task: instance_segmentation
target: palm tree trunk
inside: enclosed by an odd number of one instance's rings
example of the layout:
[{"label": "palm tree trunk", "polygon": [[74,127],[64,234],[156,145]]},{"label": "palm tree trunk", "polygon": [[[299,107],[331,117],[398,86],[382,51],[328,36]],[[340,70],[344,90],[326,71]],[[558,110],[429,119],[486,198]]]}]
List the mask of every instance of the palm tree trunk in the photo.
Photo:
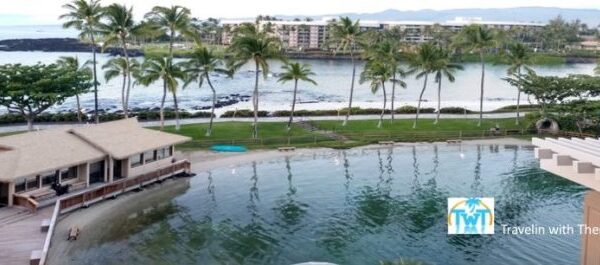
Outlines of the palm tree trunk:
[{"label": "palm tree trunk", "polygon": [[356,71],[356,64],[354,56],[354,42],[351,47],[350,53],[351,57],[352,65],[353,66],[351,84],[348,108],[345,119],[342,125],[342,126],[346,126],[349,119],[350,113],[351,113],[353,96],[354,87]]},{"label": "palm tree trunk", "polygon": [[212,99],[212,103],[211,114],[210,119],[209,126],[206,132],[206,136],[211,136],[212,132],[213,123],[215,108],[217,98],[215,89],[214,88],[210,80],[209,75],[207,72],[205,75],[208,83],[213,95]]},{"label": "palm tree trunk", "polygon": [[93,57],[92,59],[93,65],[92,70],[93,68],[94,89],[94,119],[96,124],[100,123],[99,122],[98,107],[99,109],[98,102],[98,89],[97,84],[98,86],[97,76],[97,72],[96,63],[97,65],[96,58],[96,45],[95,38],[93,34],[90,34],[90,38],[91,40]]},{"label": "palm tree trunk", "polygon": [[176,125],[175,127],[176,131],[179,131],[180,129],[180,119],[179,114],[178,103],[176,94],[176,90],[173,90],[172,93],[174,103],[175,117],[176,121]]},{"label": "palm tree trunk", "polygon": [[385,86],[385,82],[380,82],[382,83],[383,97],[383,106],[382,111],[380,117],[380,119],[377,126],[379,128],[381,128],[383,123],[383,118],[385,114],[386,107],[387,101],[387,95]]},{"label": "palm tree trunk", "polygon": [[292,104],[291,109],[289,120],[287,126],[287,130],[290,131],[293,120],[294,113],[295,109],[295,105],[296,101],[297,93],[298,79],[295,79],[294,82],[294,88]]},{"label": "palm tree trunk", "polygon": [[[131,82],[130,63],[128,54],[127,45],[125,38],[123,36],[122,40],[123,50],[124,56],[126,60],[126,70],[125,68],[127,79],[127,91],[131,90],[130,89]],[[125,118],[128,118],[128,109],[127,102],[125,102],[125,97],[123,97],[123,108]]]},{"label": "palm tree trunk", "polygon": [[77,115],[78,123],[82,124],[82,115],[81,110],[80,99],[79,94],[74,95],[76,96]]},{"label": "palm tree trunk", "polygon": [[[396,83],[397,82],[392,82],[392,86],[391,103],[391,123],[395,122],[394,121],[395,110],[394,106],[395,100],[395,91]],[[393,76],[394,81],[396,80],[396,75],[395,70]]]},{"label": "palm tree trunk", "polygon": [[441,93],[442,79],[441,77],[438,81],[437,99],[438,102],[437,107],[437,113],[436,118],[434,122],[434,124],[437,124],[439,122],[441,110]]},{"label": "palm tree trunk", "polygon": [[428,76],[428,74],[426,74],[425,77],[423,87],[419,97],[417,109],[415,119],[413,126],[413,129],[417,128],[417,124],[420,112],[421,107],[422,97],[427,86]]},{"label": "palm tree trunk", "polygon": [[[520,102],[521,90],[519,85],[517,85],[518,94],[517,97],[516,115],[515,125],[519,125],[520,113]],[[521,67],[517,68],[517,72],[520,79],[521,78]]]},{"label": "palm tree trunk", "polygon": [[167,87],[166,80],[163,80],[163,94],[161,102],[159,114],[160,118],[160,129],[163,130],[164,130],[164,106],[166,98],[167,91]]},{"label": "palm tree trunk", "polygon": [[125,72],[123,76],[123,81],[121,95],[122,104],[122,108],[125,114],[125,111],[127,108],[125,99],[127,76]]},{"label": "palm tree trunk", "polygon": [[478,127],[481,126],[482,122],[483,108],[484,88],[485,68],[485,64],[483,56],[483,51],[480,51],[481,71],[481,78],[480,97],[480,109]]},{"label": "palm tree trunk", "polygon": [[253,99],[254,117],[253,128],[252,137],[255,139],[259,138],[258,137],[258,96],[259,72],[259,64],[256,60],[255,63],[255,85],[253,93]]}]

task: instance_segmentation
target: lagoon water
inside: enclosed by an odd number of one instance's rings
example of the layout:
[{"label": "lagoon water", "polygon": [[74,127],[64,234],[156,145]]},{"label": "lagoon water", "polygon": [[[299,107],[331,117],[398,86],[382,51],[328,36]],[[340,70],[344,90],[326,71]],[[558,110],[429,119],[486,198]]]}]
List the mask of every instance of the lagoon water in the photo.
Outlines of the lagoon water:
[{"label": "lagoon water", "polygon": [[[333,109],[345,107],[347,104],[352,66],[349,61],[339,60],[297,60],[302,63],[310,64],[317,75],[312,78],[318,82],[317,86],[306,83],[300,83],[298,99],[300,103],[296,109]],[[442,106],[456,106],[477,110],[479,106],[479,94],[480,66],[475,63],[466,63],[465,70],[456,74],[456,82],[450,83],[446,81],[443,83]],[[506,67],[502,65],[487,65],[484,110],[489,110],[516,103],[516,89],[502,80],[506,75]],[[260,108],[264,110],[274,110],[289,109],[293,88],[293,83],[282,84],[277,82],[276,74],[281,72],[281,62],[272,62],[271,69],[275,76],[271,75],[267,80],[260,80]],[[213,76],[213,83],[220,97],[232,94],[252,95],[254,74],[251,65],[246,65],[232,79],[222,76]],[[82,62],[92,58],[90,53],[7,52],[0,52],[0,64],[13,63],[32,64],[39,63],[51,63],[63,56],[77,56]],[[159,106],[162,93],[162,85],[158,82],[147,87],[136,86],[132,89],[130,107],[152,108]],[[211,95],[208,87],[199,88],[195,82],[178,92],[181,108],[191,110],[195,107],[210,106]],[[121,78],[116,78],[109,82],[104,81],[102,71],[99,71],[99,96],[101,108],[116,110],[120,105]],[[539,75],[593,74],[594,64],[568,64],[566,65],[544,66],[534,67]],[[397,100],[396,106],[415,105],[422,86],[422,80],[417,80],[413,77],[409,77],[405,80],[408,85],[406,89],[398,88],[396,96]],[[368,84],[357,84],[355,88],[355,106],[381,108],[382,93],[372,94]],[[430,82],[424,96],[424,106],[435,107],[437,83]],[[83,107],[89,109],[93,109],[93,93],[82,95]],[[61,106],[57,106],[53,111],[69,110],[74,108],[74,99],[69,99]],[[220,112],[231,109],[251,108],[250,102],[243,102],[220,109]],[[98,57],[99,69],[111,57],[103,54]],[[522,97],[522,103],[527,103],[527,97]],[[363,67],[360,63],[358,71]],[[173,105],[169,100],[168,105]]]},{"label": "lagoon water", "polygon": [[[544,264],[579,264],[580,235],[502,235],[501,225],[520,226],[539,226],[578,225],[582,220],[582,200],[585,188],[543,171],[529,148],[507,145],[464,145],[453,146],[442,144],[373,149],[357,149],[298,155],[267,161],[250,163],[198,173],[183,190],[152,205],[130,210],[121,216],[112,216],[96,239],[61,259],[62,264],[248,264],[253,265],[278,264],[285,265],[310,261],[324,261],[347,265],[375,265],[384,260],[406,259],[441,265]],[[483,236],[447,235],[446,225],[447,197],[468,197],[473,196],[495,197],[496,234]]]}]

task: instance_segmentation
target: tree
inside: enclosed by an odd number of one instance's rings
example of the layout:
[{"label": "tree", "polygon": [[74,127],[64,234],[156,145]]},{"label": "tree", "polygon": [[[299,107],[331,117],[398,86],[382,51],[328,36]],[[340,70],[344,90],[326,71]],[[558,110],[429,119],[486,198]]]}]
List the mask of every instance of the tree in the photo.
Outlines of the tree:
[{"label": "tree", "polygon": [[140,76],[140,84],[147,86],[153,83],[159,79],[163,81],[163,94],[160,107],[160,124],[161,130],[164,129],[164,108],[167,92],[172,92],[176,119],[176,130],[180,130],[178,103],[176,94],[180,81],[184,82],[187,78],[184,68],[184,62],[175,63],[174,65],[168,57],[151,56],[144,59],[142,66],[142,72]]},{"label": "tree", "polygon": [[[120,45],[126,62],[129,62],[128,47],[127,43],[131,36],[138,29],[135,24],[133,17],[132,8],[127,8],[125,5],[113,4],[105,8],[104,17],[108,22],[99,25],[99,32],[104,38],[103,49],[111,45]],[[131,89],[131,73],[129,64],[125,64],[125,73],[127,84],[126,92]],[[124,112],[125,117],[128,117],[128,109],[125,107]]]},{"label": "tree", "polygon": [[135,69],[139,71],[140,66],[138,61],[135,59],[129,59],[129,61],[124,57],[119,56],[111,59],[101,67],[105,70],[104,75],[106,82],[108,82],[118,76],[122,76],[123,79],[122,84],[121,99],[123,112],[126,113],[129,108],[128,102],[129,104],[130,87],[126,87],[128,76],[129,71],[133,74]]},{"label": "tree", "polygon": [[359,83],[362,84],[370,80],[370,86],[372,93],[376,93],[381,87],[383,94],[383,105],[379,121],[377,127],[381,129],[383,122],[383,117],[385,113],[387,100],[387,95],[385,85],[386,82],[390,80],[393,74],[393,67],[388,63],[383,61],[375,60],[370,60],[365,66],[364,70],[360,76]]},{"label": "tree", "polygon": [[96,40],[96,36],[99,34],[98,29],[103,13],[103,9],[100,4],[100,0],[73,0],[71,3],[63,5],[63,8],[68,9],[67,13],[60,16],[59,19],[64,19],[69,20],[63,24],[63,28],[73,28],[80,31],[79,38],[89,38],[92,51],[92,68],[94,84],[94,119],[97,124],[99,122],[98,109],[98,86],[96,66],[97,65],[96,58],[97,47]]},{"label": "tree", "polygon": [[423,87],[420,93],[417,106],[417,110],[415,118],[413,125],[413,129],[417,128],[417,124],[420,112],[422,100],[423,95],[427,87],[428,77],[435,69],[439,54],[439,49],[434,45],[430,43],[426,43],[419,46],[415,54],[413,54],[409,60],[409,73],[416,73],[416,78],[419,79],[424,77]]},{"label": "tree", "polygon": [[222,58],[216,55],[213,50],[205,47],[198,47],[190,54],[190,58],[186,63],[186,71],[188,75],[184,87],[188,86],[193,81],[197,80],[200,88],[201,88],[206,80],[212,92],[212,101],[211,114],[209,126],[206,132],[205,136],[211,136],[212,133],[213,121],[217,97],[216,91],[210,79],[210,75],[214,73],[227,74],[225,75],[231,76],[231,72],[221,66],[223,66]]},{"label": "tree", "polygon": [[436,63],[434,65],[433,72],[435,77],[435,81],[438,85],[437,96],[437,114],[434,123],[435,125],[439,122],[441,110],[441,94],[442,82],[445,76],[449,82],[455,82],[455,77],[454,75],[457,70],[464,70],[463,66],[452,62],[452,56],[449,51],[441,48],[438,51],[438,55],[436,59]]},{"label": "tree", "polygon": [[252,137],[258,139],[258,118],[259,96],[258,90],[259,86],[259,75],[262,70],[263,78],[267,78],[269,71],[269,59],[274,59],[286,61],[282,54],[281,45],[279,39],[271,37],[267,34],[263,32],[259,32],[252,24],[247,24],[244,29],[237,32],[234,36],[231,44],[228,50],[231,54],[230,69],[234,70],[238,69],[245,64],[252,61],[255,67],[255,81],[252,99],[254,114],[254,119]]},{"label": "tree", "polygon": [[391,105],[391,122],[393,123],[394,119],[395,109],[395,91],[397,83],[404,83],[398,78],[404,78],[406,74],[405,70],[401,68],[399,64],[404,58],[400,44],[394,37],[387,35],[389,36],[385,36],[383,40],[370,47],[366,48],[365,56],[368,60],[372,60],[385,61],[391,67],[392,73],[391,82],[392,80]]},{"label": "tree", "polygon": [[287,130],[290,131],[292,125],[295,108],[297,92],[298,88],[298,81],[304,81],[317,85],[316,81],[308,77],[316,74],[311,71],[310,65],[303,65],[299,63],[288,63],[281,67],[284,71],[281,75],[278,81],[284,83],[290,81],[294,81],[294,87],[292,103],[290,115],[289,120],[287,126]]},{"label": "tree", "polygon": [[165,33],[169,36],[169,59],[173,60],[173,46],[177,33],[183,36],[191,37],[199,41],[199,39],[195,36],[190,17],[191,11],[187,8],[176,5],[169,7],[154,6],[151,11],[145,15],[149,22],[155,26],[157,31]]},{"label": "tree", "polygon": [[343,123],[343,127],[347,124],[351,112],[356,72],[356,64],[354,55],[356,51],[358,39],[360,37],[361,33],[359,22],[359,20],[353,21],[348,17],[340,17],[340,20],[338,22],[331,25],[331,40],[337,43],[337,50],[349,51],[353,67],[348,108],[345,119]]},{"label": "tree", "polygon": [[[88,61],[82,65],[79,63],[78,57],[68,56],[63,56],[57,61],[57,65],[65,68],[72,72],[81,73],[82,77],[89,76],[93,76],[93,70],[89,66],[89,64],[92,64],[92,61]],[[82,116],[80,100],[79,95],[87,92],[88,89],[85,87],[74,87],[75,95],[76,99],[77,115],[78,122],[82,124]]]},{"label": "tree", "polygon": [[478,126],[481,126],[483,115],[483,106],[485,74],[485,67],[484,54],[486,49],[495,47],[497,43],[494,32],[490,29],[488,29],[480,25],[474,24],[461,29],[463,30],[458,34],[454,40],[456,46],[467,49],[469,51],[475,52],[479,54],[481,66],[480,98],[480,112]]},{"label": "tree", "polygon": [[9,111],[14,111],[19,113],[24,117],[27,122],[29,131],[33,131],[33,121],[40,113],[57,104],[61,104],[68,98],[74,96],[81,91],[85,91],[94,85],[90,82],[92,78],[89,72],[74,71],[70,68],[65,67],[61,67],[55,64],[47,65],[39,64],[28,66],[17,64],[9,64],[5,65],[0,65],[0,105],[7,107]]},{"label": "tree", "polygon": [[[505,57],[510,66],[507,70],[507,74],[515,76],[519,78],[521,77],[522,69],[526,70],[528,72],[533,72],[533,69],[530,67],[531,61],[527,47],[520,43],[516,43],[511,45],[510,45],[507,53]],[[520,104],[521,88],[517,87],[518,94],[517,95],[516,119],[515,124],[517,125],[519,124],[520,114],[519,110]]]}]

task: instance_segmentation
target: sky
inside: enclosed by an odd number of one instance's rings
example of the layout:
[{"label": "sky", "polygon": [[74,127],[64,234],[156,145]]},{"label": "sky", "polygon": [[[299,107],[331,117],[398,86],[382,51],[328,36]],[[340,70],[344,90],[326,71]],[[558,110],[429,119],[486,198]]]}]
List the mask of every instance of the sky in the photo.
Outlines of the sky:
[{"label": "sky", "polygon": [[[438,10],[464,8],[498,8],[532,6],[572,8],[589,8],[600,9],[600,1],[596,0],[459,0],[311,0],[292,1],[286,0],[219,0],[215,1],[199,0],[102,0],[103,5],[107,5],[115,2],[133,5],[136,18],[141,19],[146,12],[156,5],[182,5],[191,9],[193,16],[201,18],[213,17],[222,18],[241,18],[254,17],[259,14],[278,15],[315,15],[350,12],[367,13],[378,12],[388,9],[409,10],[432,9]],[[60,24],[58,17],[63,11],[61,6],[69,1],[63,0],[2,0],[2,6],[0,10],[0,25],[21,25]]]}]

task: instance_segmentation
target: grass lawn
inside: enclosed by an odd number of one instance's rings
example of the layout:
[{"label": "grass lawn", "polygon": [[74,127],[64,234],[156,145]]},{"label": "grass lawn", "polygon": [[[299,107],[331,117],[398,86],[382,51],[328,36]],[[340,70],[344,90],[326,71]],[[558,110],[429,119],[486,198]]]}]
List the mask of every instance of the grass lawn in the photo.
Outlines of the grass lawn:
[{"label": "grass lawn", "polygon": [[502,119],[483,119],[481,127],[477,126],[478,119],[440,119],[439,124],[433,124],[434,119],[419,119],[417,129],[412,128],[414,119],[409,120],[405,119],[397,120],[393,123],[388,119],[384,121],[382,128],[376,128],[378,120],[350,120],[346,126],[342,126],[341,121],[313,121],[312,123],[318,127],[325,130],[333,130],[341,133],[350,132],[387,132],[394,131],[417,132],[455,131],[475,131],[488,130],[497,125],[502,129],[521,129],[527,127],[521,121],[521,125],[515,125],[515,118],[504,118]]}]

